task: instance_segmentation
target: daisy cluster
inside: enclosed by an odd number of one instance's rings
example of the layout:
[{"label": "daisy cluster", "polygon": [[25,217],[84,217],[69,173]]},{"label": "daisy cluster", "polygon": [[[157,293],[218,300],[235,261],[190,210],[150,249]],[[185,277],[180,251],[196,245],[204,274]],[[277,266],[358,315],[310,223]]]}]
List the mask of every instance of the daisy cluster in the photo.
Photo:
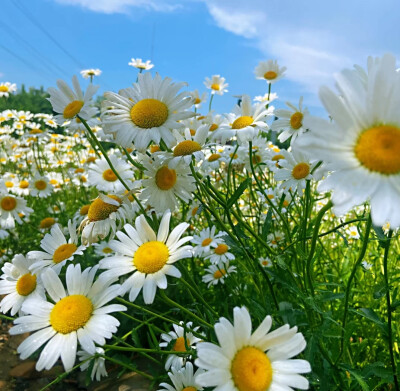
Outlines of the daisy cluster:
[{"label": "daisy cluster", "polygon": [[[286,68],[271,60],[259,63],[254,72],[256,78],[264,81],[268,91],[264,96],[239,95],[230,113],[215,113],[211,103],[228,92],[229,84],[218,74],[204,80],[208,92],[189,91],[187,84],[147,72],[155,65],[133,58],[129,65],[138,70],[136,83],[117,92],[106,91],[100,104],[93,99],[99,87],[92,82],[102,71],[88,68],[80,73],[91,82],[84,91],[75,75],[71,85],[61,80],[48,93],[55,115],[9,110],[0,113],[0,234],[2,273],[0,280],[0,311],[15,318],[10,334],[32,333],[18,348],[22,360],[39,351],[36,370],[51,369],[60,358],[66,372],[72,370],[78,356],[82,370],[90,369],[92,379],[107,376],[106,364],[117,350],[151,356],[162,367],[160,391],[195,391],[210,388],[219,391],[276,391],[309,388],[309,378],[314,386],[320,384],[326,367],[337,368],[346,344],[338,347],[337,340],[346,338],[337,325],[345,329],[348,313],[336,299],[344,297],[343,277],[352,279],[356,272],[348,272],[355,248],[370,235],[372,223],[381,246],[399,226],[400,121],[397,108],[399,77],[392,55],[368,59],[368,69],[345,70],[337,76],[338,93],[322,87],[320,97],[331,117],[331,122],[310,115],[302,97],[277,109],[271,104],[279,99],[272,86],[285,76]],[[362,253],[363,281],[373,282],[378,245],[376,240],[371,251]],[[325,343],[342,350],[335,359],[326,353]],[[320,356],[311,375],[310,361],[317,348]],[[335,328],[327,343],[322,336],[330,328]],[[0,92],[12,92],[11,86],[0,85]],[[309,351],[304,334],[314,340]],[[365,299],[365,290],[357,296],[361,304]]]}]

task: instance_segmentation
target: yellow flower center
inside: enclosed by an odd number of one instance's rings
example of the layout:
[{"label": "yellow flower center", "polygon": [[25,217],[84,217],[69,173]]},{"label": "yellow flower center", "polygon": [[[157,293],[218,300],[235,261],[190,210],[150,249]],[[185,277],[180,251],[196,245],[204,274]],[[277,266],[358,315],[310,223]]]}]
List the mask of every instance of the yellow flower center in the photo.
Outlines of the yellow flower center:
[{"label": "yellow flower center", "polygon": [[[98,198],[93,201],[89,207],[88,212],[88,217],[90,221],[95,221],[104,220],[108,218],[110,214],[117,211],[120,206],[110,204],[105,202],[99,198]],[[108,197],[113,199],[117,201],[121,204],[122,200],[118,197],[113,195],[108,195]]]},{"label": "yellow flower center", "polygon": [[211,125],[209,129],[210,132],[212,132],[216,130],[217,128],[218,130],[218,125],[214,123],[212,124]]},{"label": "yellow flower center", "polygon": [[[177,338],[174,345],[173,350],[179,352],[184,352],[187,350],[185,345],[185,341],[184,337],[181,337]],[[187,346],[190,346],[190,343],[188,339],[186,339],[186,342]]]},{"label": "yellow flower center", "polygon": [[160,147],[157,145],[151,145],[150,148],[150,153],[152,153],[152,154],[156,152],[160,151]]},{"label": "yellow flower center", "polygon": [[310,172],[310,168],[309,164],[308,164],[304,162],[300,163],[295,166],[294,167],[292,171],[292,175],[295,179],[299,180],[305,178]]},{"label": "yellow flower center", "polygon": [[201,245],[204,247],[209,245],[212,241],[212,240],[211,238],[207,238],[203,240]]},{"label": "yellow flower center", "polygon": [[199,208],[198,207],[194,207],[192,210],[191,215],[194,217],[196,215]]},{"label": "yellow flower center", "polygon": [[104,171],[102,175],[103,179],[107,180],[105,181],[113,182],[117,180],[118,179],[114,172],[110,169],[108,169]]},{"label": "yellow flower center", "polygon": [[37,278],[36,275],[33,275],[29,273],[25,274],[19,278],[16,285],[16,289],[19,295],[23,296],[27,296],[35,290],[37,282]]},{"label": "yellow flower center", "polygon": [[135,104],[130,111],[130,115],[132,120],[134,124],[140,128],[148,129],[156,127],[163,125],[168,118],[168,108],[166,104],[158,100],[154,99],[143,99]]},{"label": "yellow flower center", "polygon": [[220,244],[215,248],[214,252],[219,255],[225,254],[228,250],[229,249],[227,245],[225,244]]},{"label": "yellow flower center", "polygon": [[239,391],[267,391],[272,381],[272,369],[270,360],[265,353],[256,347],[249,346],[243,348],[237,352],[232,362],[231,369],[232,378],[235,385]]},{"label": "yellow flower center", "polygon": [[9,88],[7,86],[3,85],[1,85],[0,88],[0,92],[8,92],[9,90]]},{"label": "yellow flower center", "polygon": [[278,155],[273,156],[271,160],[274,161],[278,161],[285,158],[284,157],[284,156],[280,154],[276,154]]},{"label": "yellow flower center", "polygon": [[220,85],[216,83],[215,83],[211,85],[211,89],[218,91],[220,90]]},{"label": "yellow flower center", "polygon": [[201,103],[201,99],[197,98],[195,98],[194,103],[195,105]]},{"label": "yellow flower center", "polygon": [[23,181],[20,181],[19,186],[21,189],[25,189],[29,187],[29,182],[25,180],[21,180]]},{"label": "yellow flower center", "polygon": [[90,299],[85,296],[77,294],[65,297],[56,303],[50,314],[50,322],[53,329],[62,334],[67,334],[77,330],[85,325],[91,317],[94,308]]},{"label": "yellow flower center", "polygon": [[263,260],[262,263],[263,266],[268,266],[269,265],[269,261],[267,260]]},{"label": "yellow flower center", "polygon": [[277,73],[273,71],[266,71],[268,72],[264,73],[264,78],[268,80],[272,80],[276,78],[277,77]]},{"label": "yellow flower center", "polygon": [[225,274],[226,276],[226,270],[224,269],[219,269],[221,270],[217,270],[213,275],[215,279],[219,279],[223,277]]},{"label": "yellow flower center", "polygon": [[83,173],[85,170],[82,168],[76,168],[74,172],[77,173]]},{"label": "yellow flower center", "polygon": [[197,391],[197,388],[196,388],[192,386],[187,386],[189,387],[185,387],[182,391]]},{"label": "yellow flower center", "polygon": [[213,154],[209,156],[208,160],[209,162],[213,162],[219,159],[220,159],[221,155],[217,153],[213,153]]},{"label": "yellow flower center", "polygon": [[150,241],[141,245],[136,251],[134,255],[133,262],[138,271],[144,273],[148,274],[155,273],[162,269],[168,260],[169,258],[169,252],[168,248],[164,243],[157,241]]},{"label": "yellow flower center", "polygon": [[291,116],[290,120],[290,124],[293,129],[297,130],[302,127],[303,114],[300,112],[296,112]]},{"label": "yellow flower center", "polygon": [[35,128],[37,129],[33,129],[28,133],[33,134],[39,134],[43,133],[43,131],[39,129]]},{"label": "yellow flower center", "polygon": [[252,156],[252,160],[253,164],[258,164],[260,163],[262,159],[261,160],[261,156],[254,154]]},{"label": "yellow flower center", "polygon": [[85,205],[81,207],[79,212],[81,216],[84,216],[88,214],[88,211],[90,207],[90,204],[86,204],[88,205]]},{"label": "yellow flower center", "polygon": [[236,154],[231,153],[230,155],[229,153],[229,157],[233,159],[237,159],[238,157],[238,155]]},{"label": "yellow flower center", "polygon": [[174,157],[175,156],[185,156],[190,155],[195,152],[201,150],[201,146],[198,142],[190,140],[187,140],[180,142],[175,148],[173,152]]},{"label": "yellow flower center", "polygon": [[14,210],[17,204],[17,202],[15,198],[11,196],[7,196],[3,198],[2,199],[0,205],[3,210],[8,211]]},{"label": "yellow flower center", "polygon": [[175,184],[177,179],[176,171],[173,169],[169,169],[168,166],[163,166],[156,172],[155,179],[156,184],[160,190],[168,190],[172,188]]},{"label": "yellow flower center", "polygon": [[253,123],[253,118],[250,116],[241,116],[234,121],[232,125],[232,129],[241,129],[250,125]]},{"label": "yellow flower center", "polygon": [[113,250],[110,248],[108,247],[104,247],[106,248],[103,248],[102,252],[106,254],[108,254],[112,253]]},{"label": "yellow flower center", "polygon": [[74,117],[79,113],[82,108],[85,102],[76,100],[67,105],[64,110],[63,113],[64,118],[68,119],[72,119]]},{"label": "yellow flower center", "polygon": [[42,190],[46,189],[47,185],[46,181],[42,180],[39,180],[35,182],[35,185],[34,183],[36,189],[41,191]]},{"label": "yellow flower center", "polygon": [[10,181],[6,181],[5,184],[6,187],[8,188],[12,188],[14,185],[14,183]]},{"label": "yellow flower center", "polygon": [[90,157],[88,157],[86,161],[87,164],[88,162],[88,164],[96,161],[96,157],[92,156]]},{"label": "yellow flower center", "polygon": [[55,224],[55,219],[51,217],[45,217],[40,223],[40,228],[45,229],[45,228],[49,228]]},{"label": "yellow flower center", "polygon": [[57,264],[71,257],[77,249],[77,246],[73,243],[68,243],[60,246],[56,249],[53,255],[53,261],[56,265]]},{"label": "yellow flower center", "polygon": [[371,171],[389,175],[394,174],[398,174],[400,171],[400,128],[389,125],[381,125],[369,129],[363,132],[358,139],[354,149],[355,155],[362,165]]}]

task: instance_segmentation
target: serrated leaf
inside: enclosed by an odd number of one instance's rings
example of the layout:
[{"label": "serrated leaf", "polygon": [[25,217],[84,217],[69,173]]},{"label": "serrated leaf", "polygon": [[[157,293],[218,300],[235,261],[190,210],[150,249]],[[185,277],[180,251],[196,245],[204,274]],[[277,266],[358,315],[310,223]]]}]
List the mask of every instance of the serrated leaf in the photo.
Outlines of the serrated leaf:
[{"label": "serrated leaf", "polygon": [[236,189],[234,193],[231,197],[227,202],[227,209],[230,209],[236,202],[239,199],[251,182],[251,180],[252,179],[248,178],[246,180],[242,182],[238,188]]}]

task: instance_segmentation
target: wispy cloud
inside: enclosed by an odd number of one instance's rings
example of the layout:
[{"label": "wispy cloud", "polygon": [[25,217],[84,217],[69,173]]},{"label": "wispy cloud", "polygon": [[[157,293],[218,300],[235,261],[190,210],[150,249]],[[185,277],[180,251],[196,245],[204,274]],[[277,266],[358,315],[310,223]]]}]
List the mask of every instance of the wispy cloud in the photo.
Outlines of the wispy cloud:
[{"label": "wispy cloud", "polygon": [[153,0],[55,0],[56,2],[67,5],[78,6],[97,12],[110,14],[115,13],[126,13],[130,12],[131,8],[142,8],[150,11],[165,12],[171,12],[182,7],[180,4],[169,2],[167,1]]}]

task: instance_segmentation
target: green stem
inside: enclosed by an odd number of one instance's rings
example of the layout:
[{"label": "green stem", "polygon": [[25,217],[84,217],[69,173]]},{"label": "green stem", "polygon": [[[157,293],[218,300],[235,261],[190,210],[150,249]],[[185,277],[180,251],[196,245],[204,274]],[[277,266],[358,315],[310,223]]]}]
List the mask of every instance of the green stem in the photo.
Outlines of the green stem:
[{"label": "green stem", "polygon": [[112,345],[103,345],[103,348],[106,349],[112,350],[123,351],[143,353],[152,353],[168,355],[170,354],[183,355],[193,354],[195,352],[189,351],[180,352],[172,350],[171,351],[156,349],[139,348],[135,347],[127,347]]},{"label": "green stem", "polygon": [[211,96],[209,104],[209,113],[211,111],[212,103],[214,95],[215,94],[211,94]]},{"label": "green stem", "polygon": [[[142,376],[150,380],[153,380],[153,377],[150,375],[146,373],[141,371],[136,368],[118,360],[107,356],[105,355],[99,355],[99,357],[102,357],[107,360],[121,366],[126,368],[132,371],[137,373]],[[106,346],[108,345],[104,345],[104,347]]]},{"label": "green stem", "polygon": [[354,277],[357,269],[364,257],[367,247],[372,224],[371,216],[369,216],[366,226],[363,240],[363,244],[360,252],[351,272],[346,288],[344,308],[342,324],[341,341],[340,351],[338,356],[335,362],[335,366],[337,364],[343,353],[344,349],[344,336],[347,319],[348,310],[351,284]]}]

